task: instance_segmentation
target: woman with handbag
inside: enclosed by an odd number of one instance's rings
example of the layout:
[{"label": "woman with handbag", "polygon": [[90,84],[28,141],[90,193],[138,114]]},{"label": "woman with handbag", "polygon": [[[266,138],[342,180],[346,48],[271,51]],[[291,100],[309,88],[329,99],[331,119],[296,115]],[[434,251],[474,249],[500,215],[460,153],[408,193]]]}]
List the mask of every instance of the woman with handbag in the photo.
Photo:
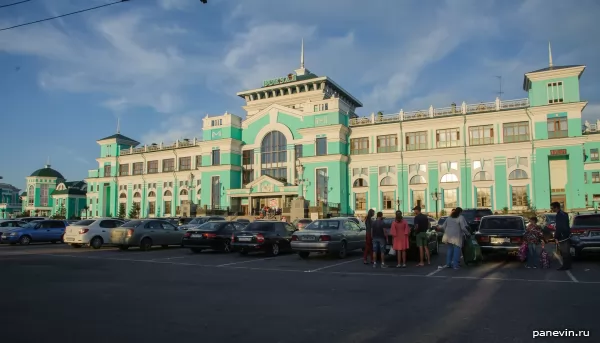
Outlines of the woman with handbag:
[{"label": "woman with handbag", "polygon": [[470,237],[470,233],[468,230],[466,221],[462,215],[462,208],[458,207],[452,211],[452,213],[446,220],[443,225],[444,233],[442,240],[448,246],[446,260],[446,264],[438,268],[448,268],[459,269],[459,262],[461,255],[461,250],[464,240],[464,236]]},{"label": "woman with handbag", "polygon": [[396,251],[397,261],[397,268],[406,268],[406,251],[409,247],[409,239],[410,229],[407,222],[403,219],[401,211],[396,211],[396,215],[395,220],[392,224],[390,232],[393,237],[393,245],[392,249]]},{"label": "woman with handbag", "polygon": [[371,262],[367,262],[367,256],[371,258],[372,259],[372,232],[371,227],[372,223],[372,219],[375,214],[374,210],[370,209],[368,212],[366,219],[365,217],[366,235],[365,246],[363,250],[363,263],[366,264],[371,264],[372,261]]}]

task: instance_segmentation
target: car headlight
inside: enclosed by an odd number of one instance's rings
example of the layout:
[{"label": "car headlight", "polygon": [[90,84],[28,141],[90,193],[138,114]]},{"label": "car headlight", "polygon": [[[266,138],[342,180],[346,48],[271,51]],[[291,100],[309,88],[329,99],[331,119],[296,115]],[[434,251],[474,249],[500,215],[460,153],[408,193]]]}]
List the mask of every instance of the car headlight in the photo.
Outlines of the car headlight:
[{"label": "car headlight", "polygon": [[8,235],[10,236],[15,236],[18,234],[15,232],[13,232]]}]

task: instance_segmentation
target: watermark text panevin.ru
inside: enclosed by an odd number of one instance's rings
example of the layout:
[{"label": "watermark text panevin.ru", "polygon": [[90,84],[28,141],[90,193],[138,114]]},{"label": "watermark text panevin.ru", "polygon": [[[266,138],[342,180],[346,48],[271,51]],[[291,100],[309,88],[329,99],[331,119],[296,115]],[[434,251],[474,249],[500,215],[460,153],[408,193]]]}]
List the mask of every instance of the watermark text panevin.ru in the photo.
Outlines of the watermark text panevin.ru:
[{"label": "watermark text panevin.ru", "polygon": [[533,338],[542,337],[590,337],[590,330],[570,330],[564,329],[566,330],[533,330]]}]

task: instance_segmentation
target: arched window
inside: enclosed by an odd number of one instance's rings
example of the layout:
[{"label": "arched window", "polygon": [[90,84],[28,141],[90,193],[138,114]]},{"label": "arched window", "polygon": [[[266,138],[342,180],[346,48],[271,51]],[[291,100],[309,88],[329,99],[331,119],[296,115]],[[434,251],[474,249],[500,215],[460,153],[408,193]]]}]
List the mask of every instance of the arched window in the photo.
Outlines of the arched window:
[{"label": "arched window", "polygon": [[476,173],[473,179],[473,181],[491,181],[492,179],[490,173],[486,172],[487,171],[482,171],[477,173]]},{"label": "arched window", "polygon": [[127,197],[126,193],[121,193],[119,197],[121,199],[126,199]]},{"label": "arched window", "polygon": [[148,195],[148,197],[156,197],[156,193],[154,191],[150,191]]},{"label": "arched window", "polygon": [[426,179],[423,176],[419,175],[415,175],[410,179],[409,183],[413,185],[420,184],[424,184],[426,183]]},{"label": "arched window", "polygon": [[272,131],[267,133],[263,139],[261,145],[261,162],[262,166],[261,171],[261,175],[268,175],[274,178],[287,182],[287,168],[286,164],[287,160],[287,139],[280,131]]},{"label": "arched window", "polygon": [[509,175],[509,180],[528,179],[528,175],[524,170],[520,169],[514,169]]},{"label": "arched window", "polygon": [[188,195],[188,191],[186,189],[182,189],[180,192],[180,195]]},{"label": "arched window", "polygon": [[140,198],[141,196],[142,195],[138,192],[137,191],[134,195],[134,198]]},{"label": "arched window", "polygon": [[355,180],[353,184],[353,187],[368,187],[368,185],[367,181],[363,178],[359,178]]},{"label": "arched window", "polygon": [[444,175],[443,175],[440,182],[442,183],[457,182],[458,182],[458,178],[455,174],[449,173]]},{"label": "arched window", "polygon": [[396,184],[393,181],[391,177],[387,176],[382,179],[380,183],[380,186],[390,186]]},{"label": "arched window", "polygon": [[28,197],[28,204],[33,206],[35,197],[34,187],[32,184],[31,186],[29,186],[27,195]]},{"label": "arched window", "polygon": [[197,192],[197,195],[200,196],[201,194],[201,190],[200,188]]},{"label": "arched window", "polygon": [[166,196],[172,196],[172,192],[170,190],[166,190],[163,195]]}]

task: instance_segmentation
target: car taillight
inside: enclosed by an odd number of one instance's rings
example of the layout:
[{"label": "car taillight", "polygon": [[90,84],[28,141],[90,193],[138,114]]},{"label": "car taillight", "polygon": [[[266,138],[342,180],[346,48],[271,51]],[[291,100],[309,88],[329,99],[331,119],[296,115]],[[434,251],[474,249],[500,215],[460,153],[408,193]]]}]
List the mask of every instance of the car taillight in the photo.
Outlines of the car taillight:
[{"label": "car taillight", "polygon": [[441,231],[442,230],[442,226],[438,226],[440,225],[436,226],[436,231]]},{"label": "car taillight", "polygon": [[128,229],[127,232],[126,236],[129,237],[133,236],[134,232],[134,229]]},{"label": "car taillight", "polygon": [[580,235],[584,233],[586,231],[582,229],[572,229],[571,232],[571,234],[576,235]]},{"label": "car taillight", "polygon": [[79,234],[84,234],[90,231],[89,230],[88,228],[83,228],[79,230]]},{"label": "car taillight", "polygon": [[191,236],[191,232],[186,232],[184,235],[185,238],[189,238]]},{"label": "car taillight", "polygon": [[554,230],[555,228],[555,224],[553,223],[551,223],[547,225],[548,228]]},{"label": "car taillight", "polygon": [[298,236],[296,235],[292,235],[292,241],[297,241],[298,240]]},{"label": "car taillight", "polygon": [[511,243],[521,243],[522,239],[521,237],[514,237],[510,239]]},{"label": "car taillight", "polygon": [[205,233],[204,236],[206,238],[215,238],[217,235],[214,233]]},{"label": "car taillight", "polygon": [[331,240],[331,236],[327,235],[321,235],[319,238],[320,241],[329,241]]},{"label": "car taillight", "polygon": [[233,233],[231,236],[231,242],[234,242],[235,241],[235,237]]},{"label": "car taillight", "polygon": [[488,242],[490,241],[490,237],[486,236],[477,236],[477,240],[480,242]]},{"label": "car taillight", "polygon": [[477,221],[481,221],[481,217],[475,217],[474,220]]},{"label": "car taillight", "polygon": [[263,234],[257,234],[256,237],[257,241],[260,243],[264,242],[265,239]]}]

